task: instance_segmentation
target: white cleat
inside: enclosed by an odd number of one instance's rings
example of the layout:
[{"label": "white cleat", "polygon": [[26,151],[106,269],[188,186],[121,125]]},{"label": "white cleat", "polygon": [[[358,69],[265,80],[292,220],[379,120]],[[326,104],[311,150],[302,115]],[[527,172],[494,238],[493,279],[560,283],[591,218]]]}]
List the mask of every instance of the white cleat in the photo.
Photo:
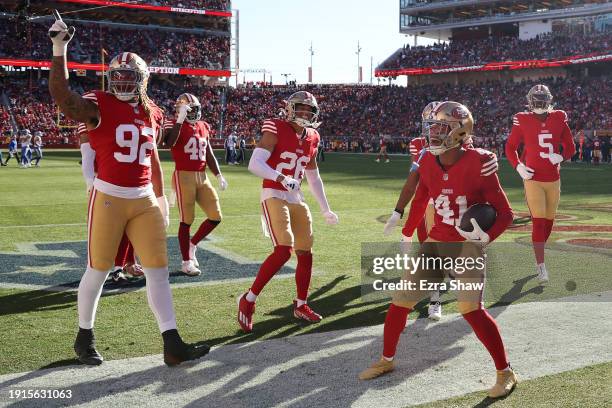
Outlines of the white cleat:
[{"label": "white cleat", "polygon": [[379,163],[380,161],[380,159],[376,159],[375,162]]},{"label": "white cleat", "polygon": [[434,302],[430,304],[428,308],[428,317],[429,319],[434,321],[438,321],[441,319],[442,313],[442,308],[440,302]]},{"label": "white cleat", "polygon": [[537,274],[537,280],[541,283],[545,283],[549,281],[549,277],[544,263],[540,264],[538,264],[536,268]]},{"label": "white cleat", "polygon": [[390,161],[390,159],[386,159],[385,162],[385,163],[389,163]]},{"label": "white cleat", "polygon": [[199,263],[196,256],[197,245],[193,245],[190,241],[189,248],[189,257],[193,262],[196,267],[199,267]]},{"label": "white cleat", "polygon": [[189,276],[198,276],[202,273],[201,272],[195,265],[192,260],[187,260],[189,261],[183,261],[182,263],[182,267],[181,269],[183,273]]}]

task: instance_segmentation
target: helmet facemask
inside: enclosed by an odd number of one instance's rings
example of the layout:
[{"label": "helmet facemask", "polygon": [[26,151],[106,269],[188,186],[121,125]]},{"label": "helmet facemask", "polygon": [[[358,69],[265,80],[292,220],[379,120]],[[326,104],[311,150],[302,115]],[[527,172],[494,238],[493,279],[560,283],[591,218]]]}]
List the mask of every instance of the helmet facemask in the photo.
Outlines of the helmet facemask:
[{"label": "helmet facemask", "polygon": [[192,109],[187,113],[186,119],[190,124],[194,124],[201,119],[202,114],[201,113],[201,105],[199,104],[192,104],[188,106]]},{"label": "helmet facemask", "polygon": [[449,141],[451,141],[450,134],[452,130],[451,125],[445,122],[434,120],[424,120],[422,126],[422,134],[426,138],[428,145],[427,150],[434,155],[439,155],[450,149],[459,145],[460,144],[450,145]]},{"label": "helmet facemask", "polygon": [[142,74],[142,73],[137,70],[128,68],[111,68],[108,72],[109,91],[115,95],[120,100],[126,102],[137,100],[140,95],[140,90],[144,83],[145,79]]},{"label": "helmet facemask", "polygon": [[321,124],[317,121],[319,115],[318,108],[313,106],[308,105],[299,103],[294,103],[288,102],[287,116],[287,120],[296,124],[301,127],[306,128],[316,128]]},{"label": "helmet facemask", "polygon": [[537,114],[545,114],[550,112],[553,108],[552,103],[553,97],[548,88],[544,85],[537,85],[532,87],[527,95],[527,98],[529,110]]},{"label": "helmet facemask", "polygon": [[422,134],[426,137],[428,145],[427,150],[434,155],[439,155],[451,149],[461,146],[465,141],[469,139],[473,129],[473,119],[471,114],[465,106],[459,103],[451,101],[435,103],[428,112],[423,111],[422,120]]}]

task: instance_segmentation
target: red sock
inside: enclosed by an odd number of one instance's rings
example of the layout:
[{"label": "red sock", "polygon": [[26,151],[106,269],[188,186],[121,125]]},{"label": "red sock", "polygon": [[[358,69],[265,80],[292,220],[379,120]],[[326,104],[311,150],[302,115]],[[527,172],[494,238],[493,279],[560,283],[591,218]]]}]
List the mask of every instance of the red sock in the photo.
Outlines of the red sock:
[{"label": "red sock", "polygon": [[116,254],[115,262],[115,266],[122,267],[125,265],[127,256],[128,246],[130,246],[130,243],[128,238],[126,234],[124,233]]},{"label": "red sock", "polygon": [[532,218],[532,243],[537,264],[544,263],[544,250],[546,239],[547,224],[547,220],[543,218]]},{"label": "red sock", "polygon": [[128,264],[132,264],[132,265],[136,263],[136,260],[134,254],[134,250],[133,246],[129,240],[128,241],[128,242],[126,254],[125,261],[124,265],[130,263]]},{"label": "red sock", "polygon": [[196,245],[203,239],[213,230],[214,230],[221,221],[214,221],[207,219],[200,225],[197,231],[191,239],[191,244]]},{"label": "red sock", "polygon": [[297,257],[297,264],[295,276],[297,292],[297,299],[301,300],[306,301],[308,295],[308,291],[311,278],[312,270],[312,255],[311,251],[306,253],[298,254]]},{"label": "red sock", "polygon": [[420,243],[422,243],[426,240],[428,235],[427,230],[425,219],[424,217],[419,225],[418,224],[417,231],[417,236]]},{"label": "red sock", "polygon": [[488,351],[493,359],[497,370],[502,370],[508,367],[508,359],[497,323],[487,310],[483,309],[479,309],[463,315],[465,319],[470,325],[478,338],[481,341]]},{"label": "red sock", "polygon": [[546,232],[545,239],[547,242],[552,232],[554,221],[554,219],[546,219]]},{"label": "red sock", "polygon": [[391,304],[388,310],[384,324],[383,353],[383,357],[390,358],[394,357],[399,339],[402,332],[406,325],[406,320],[411,309]]},{"label": "red sock", "polygon": [[189,260],[189,247],[190,229],[190,225],[181,222],[179,226],[178,237],[179,245],[183,261]]},{"label": "red sock", "polygon": [[258,295],[264,287],[271,279],[291,257],[291,247],[289,246],[280,245],[275,247],[273,253],[268,256],[262,264],[254,281],[250,289],[255,295]]}]

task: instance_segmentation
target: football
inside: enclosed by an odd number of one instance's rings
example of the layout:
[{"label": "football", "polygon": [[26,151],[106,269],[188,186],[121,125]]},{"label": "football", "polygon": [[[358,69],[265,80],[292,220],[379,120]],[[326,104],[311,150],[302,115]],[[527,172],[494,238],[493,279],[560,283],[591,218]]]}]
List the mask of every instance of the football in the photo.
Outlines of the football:
[{"label": "football", "polygon": [[463,215],[460,224],[461,229],[467,232],[473,231],[473,227],[470,221],[473,217],[484,231],[487,232],[493,225],[496,219],[496,210],[490,204],[473,204]]}]

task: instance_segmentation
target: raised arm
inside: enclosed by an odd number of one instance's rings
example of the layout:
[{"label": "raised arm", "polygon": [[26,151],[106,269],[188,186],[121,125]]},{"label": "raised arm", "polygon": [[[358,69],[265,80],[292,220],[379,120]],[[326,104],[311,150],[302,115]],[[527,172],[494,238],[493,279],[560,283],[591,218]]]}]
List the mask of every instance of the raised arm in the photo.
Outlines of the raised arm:
[{"label": "raised arm", "polygon": [[75,32],[74,27],[68,28],[64,22],[60,18],[54,22],[49,32],[53,45],[53,55],[51,68],[49,78],[49,87],[50,93],[55,102],[66,116],[76,121],[87,124],[88,129],[92,129],[98,126],[100,116],[98,107],[96,103],[90,100],[84,98],[70,89],[68,81],[69,76],[68,72],[66,59],[67,45],[72,38]]}]

